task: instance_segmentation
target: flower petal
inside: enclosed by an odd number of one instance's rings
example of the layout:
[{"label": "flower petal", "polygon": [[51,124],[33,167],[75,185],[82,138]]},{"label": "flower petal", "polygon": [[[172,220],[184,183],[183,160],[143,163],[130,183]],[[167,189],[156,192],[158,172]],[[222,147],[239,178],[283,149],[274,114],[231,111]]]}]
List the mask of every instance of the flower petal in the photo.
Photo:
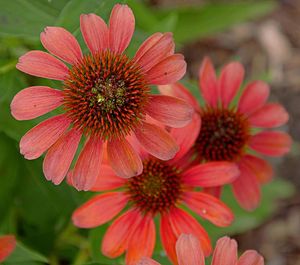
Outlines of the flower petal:
[{"label": "flower petal", "polygon": [[141,222],[142,218],[138,211],[134,210],[130,210],[125,213],[119,217],[110,225],[105,234],[102,243],[102,253],[106,256],[110,258],[114,258],[120,256],[124,252],[127,247],[133,233]]},{"label": "flower petal", "polygon": [[0,236],[0,262],[3,262],[14,250],[16,246],[16,240],[14,236],[12,235],[3,235],[5,236]]},{"label": "flower petal", "polygon": [[247,115],[249,115],[257,110],[263,106],[266,102],[268,98],[270,93],[270,90],[269,85],[261,81],[254,81],[250,83],[249,83],[244,90],[238,104],[238,111],[243,113]]},{"label": "flower petal", "polygon": [[176,245],[176,251],[178,259],[178,264],[181,265],[205,265],[204,255],[201,248],[199,240],[194,236],[191,234],[181,234],[178,239]]},{"label": "flower petal", "polygon": [[168,56],[174,54],[174,50],[175,46],[172,33],[166,33],[164,34],[160,33],[156,33],[151,36],[141,45],[136,54],[134,58],[137,63],[143,68],[144,72],[146,72],[152,68],[155,65],[164,59]]},{"label": "flower petal", "polygon": [[166,125],[171,127],[180,128],[185,126],[190,123],[193,116],[194,110],[190,105],[183,100],[177,98],[164,95],[154,95],[150,97],[150,101],[146,109],[146,113],[150,115],[153,118]]},{"label": "flower petal", "polygon": [[203,218],[208,220],[217,226],[224,227],[229,226],[233,222],[234,218],[233,212],[220,200],[210,195],[203,192],[185,192],[183,200],[191,210],[195,212]]},{"label": "flower petal", "polygon": [[264,258],[259,254],[256,251],[252,250],[248,250],[243,253],[243,254],[239,259],[237,265],[264,265]]},{"label": "flower petal", "polygon": [[68,63],[73,64],[77,63],[82,57],[82,52],[78,42],[74,36],[68,31],[61,27],[46,27],[42,33],[40,34],[40,38],[43,45],[49,52]]},{"label": "flower petal", "polygon": [[113,9],[111,13],[109,24],[109,37],[110,49],[114,52],[118,53],[122,53],[128,46],[131,40],[132,36],[134,32],[135,24],[135,19],[132,10],[126,5],[116,4]]},{"label": "flower petal", "polygon": [[141,159],[137,153],[133,148],[127,141],[126,139],[121,139],[119,140],[114,140],[107,143],[107,152],[109,161],[111,166],[118,176],[126,178],[132,177],[138,175],[142,173],[143,167]]},{"label": "flower petal", "polygon": [[269,128],[278,127],[285,124],[288,120],[289,116],[287,112],[284,108],[284,107],[278,104],[274,103],[268,103],[270,104],[266,104],[261,108],[255,112],[250,115],[249,120],[250,124],[255,127]]},{"label": "flower petal", "polygon": [[45,52],[39,51],[30,51],[25,54],[19,58],[19,61],[16,66],[17,69],[23,72],[34,76],[52,79],[57,80],[65,80],[68,75],[68,69],[66,65],[62,62],[51,55]]},{"label": "flower petal", "polygon": [[47,180],[51,180],[56,185],[60,184],[67,174],[76,152],[81,138],[81,133],[74,128],[62,136],[61,136],[55,144],[51,146],[47,153],[43,162],[43,171],[45,176]]},{"label": "flower petal", "polygon": [[222,69],[219,81],[219,88],[221,99],[221,100],[223,107],[227,107],[235,96],[243,81],[244,75],[244,68],[240,63],[236,62],[232,62],[227,65]]},{"label": "flower petal", "polygon": [[216,75],[214,67],[209,57],[205,57],[202,63],[199,73],[199,85],[200,91],[205,101],[209,106],[216,107],[219,98],[218,91],[218,87]]},{"label": "flower petal", "polygon": [[278,131],[263,131],[251,137],[249,145],[252,149],[260,153],[265,155],[277,157],[277,156],[281,156],[289,152],[291,147],[292,141],[291,137],[286,133]]},{"label": "flower petal", "polygon": [[95,196],[91,199],[78,208],[73,212],[72,219],[73,223],[78,227],[85,228],[91,228],[99,226],[109,221],[117,215],[126,205],[128,201],[128,197],[125,193],[121,192],[110,192]]},{"label": "flower petal", "polygon": [[222,185],[230,183],[239,175],[239,170],[235,163],[225,162],[206,162],[208,163],[198,165],[193,167],[189,169],[183,173],[183,180],[186,184],[194,186],[205,187],[213,187]]},{"label": "flower petal", "polygon": [[136,265],[139,260],[143,257],[151,257],[154,249],[156,237],[155,229],[155,225],[153,220],[153,216],[147,215],[140,218],[144,218],[143,219],[137,227],[133,234],[132,235],[129,242],[128,241],[128,246],[126,256],[126,265]]},{"label": "flower petal", "polygon": [[30,160],[35,159],[39,157],[49,148],[54,144],[67,129],[71,123],[70,119],[63,115],[59,115],[48,119],[42,122],[30,130],[24,135],[20,141],[20,150],[21,154],[23,154],[25,158]]},{"label": "flower petal", "polygon": [[170,56],[169,56],[151,68],[146,74],[146,78],[147,78],[149,83],[155,85],[163,85],[175,83],[183,77],[186,71],[186,63],[182,54],[175,54]]},{"label": "flower petal", "polygon": [[161,264],[157,262],[152,259],[147,257],[143,257],[137,264],[138,265],[161,265]]},{"label": "flower petal", "polygon": [[146,150],[148,152],[152,155],[162,160],[168,160],[174,157],[178,150],[178,146],[174,140],[169,133],[168,133],[163,129],[156,125],[147,123],[144,122],[135,132],[137,138],[140,143]]},{"label": "flower petal", "polygon": [[237,244],[235,240],[228,237],[222,237],[217,241],[216,246],[214,251],[211,265],[235,265],[237,262]]},{"label": "flower petal", "polygon": [[86,191],[91,189],[95,183],[98,175],[99,175],[102,160],[103,150],[103,144],[102,140],[98,139],[98,137],[88,139],[80,154],[75,166],[73,173],[72,181],[74,186],[77,190],[84,190]]},{"label": "flower petal", "polygon": [[84,40],[90,51],[94,54],[100,51],[102,51],[108,48],[109,46],[109,32],[108,28],[106,24],[102,18],[94,14],[82,14],[80,17],[80,26],[81,30]]},{"label": "flower petal", "polygon": [[18,120],[29,120],[43,115],[55,109],[61,105],[63,99],[63,95],[62,91],[58,90],[45,86],[33,86],[22,90],[17,94],[16,94],[11,103],[11,112],[14,118]]}]

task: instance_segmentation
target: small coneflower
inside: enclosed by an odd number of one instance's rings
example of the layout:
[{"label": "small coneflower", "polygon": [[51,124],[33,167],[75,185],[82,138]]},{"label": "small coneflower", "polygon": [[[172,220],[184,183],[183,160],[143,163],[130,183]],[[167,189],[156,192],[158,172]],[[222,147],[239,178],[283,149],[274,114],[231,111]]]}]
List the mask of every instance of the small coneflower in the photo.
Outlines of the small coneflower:
[{"label": "small coneflower", "polygon": [[[264,265],[264,260],[262,256],[254,250],[246,250],[238,259],[237,248],[237,242],[233,239],[228,238],[230,237],[221,237],[217,242],[213,254],[211,265]],[[182,234],[177,241],[176,245],[177,261],[173,264],[184,265],[205,265],[205,261],[203,252],[203,248],[200,244],[199,240],[195,236],[191,234]],[[161,265],[161,264],[147,257],[143,257],[136,265]]]},{"label": "small coneflower", "polygon": [[[265,160],[259,157],[256,153],[264,155],[277,157],[285,154],[290,150],[291,142],[290,136],[286,133],[279,131],[271,131],[267,129],[278,127],[285,124],[288,120],[289,116],[285,109],[279,104],[266,102],[269,96],[269,86],[265,83],[261,81],[254,81],[246,85],[246,86],[236,104],[233,100],[241,86],[244,76],[244,68],[240,63],[236,62],[229,63],[222,69],[219,80],[217,78],[213,66],[209,58],[205,58],[200,69],[199,76],[199,82],[200,92],[205,101],[205,106],[200,106],[188,90],[182,85],[178,83],[173,85],[165,86],[160,86],[160,91],[165,94],[180,97],[192,104],[201,117],[202,123],[201,129],[193,149],[193,153],[197,155],[198,162],[209,161],[229,161],[237,164],[240,171],[240,175],[232,184],[233,191],[237,200],[242,207],[248,210],[253,210],[258,206],[260,199],[260,185],[270,180],[273,173],[271,165]],[[210,191],[219,195],[221,190],[219,187]]]},{"label": "small coneflower", "polygon": [[130,177],[142,173],[142,162],[136,151],[125,138],[131,134],[136,136],[140,144],[151,154],[159,159],[166,160],[173,158],[178,150],[178,146],[166,130],[146,121],[147,115],[170,127],[183,127],[191,120],[193,109],[183,101],[177,98],[150,94],[150,85],[174,83],[182,77],[186,70],[186,64],[181,54],[174,54],[174,42],[171,33],[156,33],[149,37],[140,47],[133,58],[129,58],[124,52],[131,40],[135,25],[135,19],[130,7],[118,4],[113,7],[108,26],[98,15],[86,14],[80,16],[80,27],[83,38],[91,53],[83,55],[80,46],[73,35],[61,27],[47,27],[40,37],[43,45],[49,52],[31,51],[20,57],[17,67],[20,71],[35,76],[62,81],[62,91],[45,86],[35,86],[26,88],[15,96],[11,104],[12,115],[19,120],[27,120],[35,118],[62,106],[63,113],[39,124],[28,132],[20,141],[20,152],[28,159],[36,159],[48,150],[44,161],[43,168],[46,178],[58,184],[63,180],[69,170],[81,139],[85,138],[85,144],[77,160],[74,170],[74,185],[79,190],[88,190],[94,183],[99,173],[104,146],[107,146],[108,159],[115,172],[121,177]]},{"label": "small coneflower", "polygon": [[[109,166],[103,165],[101,169],[102,173],[92,190],[103,192],[90,199],[73,213],[72,220],[75,225],[82,228],[92,228],[106,223],[122,212],[127,204],[126,212],[116,218],[107,230],[102,242],[102,253],[111,258],[115,258],[126,252],[126,265],[134,265],[143,255],[151,258],[156,240],[155,224],[154,219],[159,220],[160,234],[162,244],[168,256],[172,261],[176,261],[175,243],[181,233],[193,233],[201,241],[205,255],[209,255],[211,251],[211,246],[208,234],[195,218],[187,211],[185,207],[218,226],[223,227],[230,225],[233,220],[233,214],[229,208],[217,198],[201,191],[199,187],[211,187],[231,182],[239,174],[236,164],[227,162],[211,162],[191,167],[184,158],[186,154],[194,143],[200,129],[200,119],[196,115],[191,123],[183,129],[172,129],[171,133],[177,140],[181,148],[174,159],[167,161],[163,161],[147,154],[144,150],[140,149],[144,169],[140,175],[127,179],[117,177]],[[72,173],[68,182],[72,183]],[[134,143],[136,139],[130,139]]]},{"label": "small coneflower", "polygon": [[0,262],[2,262],[9,257],[14,250],[16,246],[16,240],[14,236],[12,235],[2,235],[4,236],[0,236]]}]

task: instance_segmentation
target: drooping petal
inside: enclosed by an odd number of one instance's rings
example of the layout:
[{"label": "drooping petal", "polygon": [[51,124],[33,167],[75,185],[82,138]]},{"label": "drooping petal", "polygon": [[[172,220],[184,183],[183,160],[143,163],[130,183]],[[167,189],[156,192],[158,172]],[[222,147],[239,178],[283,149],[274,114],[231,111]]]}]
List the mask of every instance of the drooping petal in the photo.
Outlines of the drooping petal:
[{"label": "drooping petal", "polygon": [[186,71],[186,63],[182,54],[175,54],[170,56],[169,56],[154,66],[146,73],[146,77],[149,83],[155,85],[163,85],[175,83],[183,77]]},{"label": "drooping petal", "polygon": [[199,240],[194,236],[191,234],[181,234],[178,239],[176,245],[176,251],[179,265],[205,265],[204,255],[201,248]]},{"label": "drooping petal", "polygon": [[255,135],[250,139],[249,146],[254,150],[262,154],[277,157],[277,156],[281,156],[289,152],[289,151],[291,147],[292,140],[290,136],[286,133],[278,131],[264,131]]},{"label": "drooping petal", "polygon": [[268,85],[264,82],[260,81],[254,81],[250,83],[249,83],[244,90],[238,104],[238,111],[247,115],[249,115],[257,110],[263,106],[266,102],[268,98],[270,93],[270,89]]},{"label": "drooping petal", "polygon": [[256,251],[252,250],[248,250],[243,253],[243,254],[239,259],[237,265],[264,265],[264,258],[259,254]]},{"label": "drooping petal", "polygon": [[191,168],[184,172],[183,173],[183,180],[186,184],[194,186],[205,187],[210,187],[219,186],[230,183],[239,175],[239,171],[237,166],[235,163],[225,162],[206,162],[208,163],[198,165]]},{"label": "drooping petal", "polygon": [[3,235],[5,236],[0,236],[0,262],[3,262],[14,250],[16,246],[16,240],[14,236],[12,235]]},{"label": "drooping petal", "polygon": [[143,257],[137,264],[138,265],[161,265],[161,264],[157,262],[152,259],[147,257]]},{"label": "drooping petal", "polygon": [[119,217],[110,225],[105,234],[102,243],[101,249],[103,254],[108,257],[113,258],[120,256],[124,252],[127,247],[133,233],[142,220],[141,215],[135,210],[130,210],[125,213]]},{"label": "drooping petal", "polygon": [[235,265],[237,262],[237,244],[235,240],[228,237],[222,237],[217,241],[215,249],[213,254],[212,263],[211,265]]},{"label": "drooping petal", "polygon": [[54,144],[67,129],[71,123],[70,119],[63,115],[59,115],[48,119],[42,122],[30,130],[21,138],[20,143],[20,153],[24,155],[25,158],[30,160],[35,159],[39,157],[49,148]]},{"label": "drooping petal", "polygon": [[133,234],[132,235],[130,241],[128,242],[128,246],[126,254],[126,265],[136,265],[139,260],[143,257],[151,257],[154,249],[156,237],[155,229],[155,225],[153,220],[153,216],[147,215],[142,217],[143,219],[137,227]]},{"label": "drooping petal", "polygon": [[284,108],[284,107],[278,104],[274,103],[268,103],[270,104],[266,104],[255,112],[250,115],[249,120],[250,124],[255,127],[269,128],[278,127],[285,124],[288,120],[289,116],[287,112]]},{"label": "drooping petal", "polygon": [[62,104],[63,96],[62,91],[54,89],[44,86],[32,86],[20,91],[13,99],[11,103],[11,112],[14,118],[18,120],[29,120],[43,115],[57,108]]},{"label": "drooping petal", "polygon": [[49,52],[68,63],[73,64],[77,63],[82,57],[82,52],[78,42],[74,36],[68,31],[61,27],[46,27],[40,35],[41,42],[43,45]]},{"label": "drooping petal", "polygon": [[39,51],[30,51],[25,54],[19,58],[19,62],[17,63],[16,68],[21,71],[28,74],[39,77],[52,79],[57,80],[65,80],[68,75],[68,69],[66,65],[62,62],[51,55],[45,52]]},{"label": "drooping petal", "polygon": [[82,14],[80,17],[80,26],[82,34],[83,37],[86,44],[90,51],[94,54],[98,52],[102,51],[108,48],[109,46],[109,32],[108,28],[106,24],[102,18],[94,14]]},{"label": "drooping petal", "polygon": [[205,57],[202,63],[199,73],[199,85],[200,91],[207,104],[212,107],[216,107],[219,98],[218,91],[218,87],[216,75],[214,67],[209,57]]},{"label": "drooping petal", "polygon": [[232,184],[233,192],[235,196],[235,197],[241,206],[245,209],[249,211],[254,210],[259,204],[261,196],[259,184],[257,179],[251,170],[241,161],[239,164],[240,174],[240,175]]},{"label": "drooping petal", "polygon": [[185,192],[183,199],[184,201],[191,210],[195,212],[203,218],[208,220],[217,226],[224,227],[229,226],[233,222],[234,218],[233,212],[220,200],[216,198],[211,195],[201,192]]},{"label": "drooping petal", "polygon": [[138,175],[142,173],[143,167],[141,159],[137,153],[133,148],[127,141],[126,139],[121,139],[119,140],[114,140],[107,143],[107,152],[111,167],[112,167],[118,176],[126,178],[132,177]]},{"label": "drooping petal", "polygon": [[144,72],[146,72],[152,68],[155,65],[164,59],[168,56],[174,54],[174,50],[175,46],[173,39],[172,33],[166,33],[164,34],[160,33],[156,33],[151,36],[141,45],[136,54],[134,58],[137,63],[143,68]]},{"label": "drooping petal", "polygon": [[148,152],[152,155],[162,160],[168,160],[174,157],[178,150],[178,146],[174,140],[171,135],[161,128],[156,125],[147,123],[144,122],[140,127],[141,128],[136,129],[135,134],[137,138],[140,143],[146,150]]},{"label": "drooping petal", "polygon": [[221,100],[223,107],[227,107],[235,96],[243,81],[244,77],[244,68],[240,63],[236,62],[232,62],[227,65],[222,69],[219,81],[219,88],[221,99]]},{"label": "drooping petal", "polygon": [[109,39],[110,49],[114,52],[118,53],[122,53],[128,46],[131,40],[132,36],[134,32],[135,24],[135,20],[134,15],[131,9],[126,5],[116,4],[113,9],[111,13],[109,24]]},{"label": "drooping petal", "polygon": [[91,228],[99,226],[109,221],[117,215],[124,208],[128,201],[128,197],[125,193],[121,192],[110,192],[95,196],[91,199],[78,208],[73,212],[72,219],[73,223],[78,227],[85,228]]},{"label": "drooping petal", "polygon": [[148,113],[151,117],[168,126],[176,128],[180,128],[185,126],[190,123],[193,116],[194,110],[190,105],[183,100],[177,98],[164,95],[152,95],[146,108],[146,113]]},{"label": "drooping petal", "polygon": [[84,190],[86,191],[92,188],[96,181],[97,177],[99,174],[102,160],[103,150],[103,142],[96,137],[94,138],[89,138],[86,143],[82,150],[76,163],[74,168],[72,180],[74,187],[78,190]]},{"label": "drooping petal", "polygon": [[47,153],[43,162],[43,171],[45,176],[47,180],[51,180],[56,185],[60,184],[67,174],[76,152],[81,138],[81,132],[80,132],[73,128],[73,129],[61,136],[55,144],[51,146]]},{"label": "drooping petal", "polygon": [[100,170],[100,174],[99,174],[95,183],[91,189],[91,191],[103,191],[112,190],[123,186],[126,182],[127,181],[123,178],[116,176],[116,175],[113,169],[108,165],[102,164]]},{"label": "drooping petal", "polygon": [[173,231],[177,238],[183,233],[188,234],[192,234],[197,237],[197,238],[200,242],[204,255],[207,256],[211,254],[212,248],[210,240],[208,235],[204,228],[202,227],[196,219],[186,212],[178,208],[173,208],[169,213],[169,221],[171,225]]}]

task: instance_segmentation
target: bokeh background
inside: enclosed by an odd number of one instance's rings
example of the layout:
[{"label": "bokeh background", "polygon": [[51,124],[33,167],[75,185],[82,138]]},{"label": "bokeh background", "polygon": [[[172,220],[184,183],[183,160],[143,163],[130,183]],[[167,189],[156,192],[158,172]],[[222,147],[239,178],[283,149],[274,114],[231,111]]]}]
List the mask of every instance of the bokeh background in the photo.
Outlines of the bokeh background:
[{"label": "bokeh background", "polygon": [[[9,105],[14,95],[23,88],[34,85],[46,85],[59,88],[61,83],[27,76],[14,69],[19,56],[32,49],[43,49],[39,41],[39,35],[45,26],[62,26],[74,33],[79,40],[82,48],[87,51],[79,30],[79,17],[81,13],[95,13],[107,19],[113,5],[118,2],[127,3],[134,11],[136,18],[136,31],[128,53],[132,56],[138,46],[148,35],[157,31],[173,31],[178,51],[184,54],[188,63],[188,72],[183,82],[201,101],[197,88],[197,75],[201,61],[205,55],[209,55],[218,69],[231,60],[239,60],[245,65],[247,80],[262,79],[269,83],[272,89],[271,99],[283,104],[290,113],[290,121],[283,129],[289,132],[294,140],[292,151],[283,158],[270,160],[275,168],[275,180],[263,188],[262,202],[258,209],[250,213],[244,211],[234,201],[230,191],[226,190],[223,198],[232,208],[236,215],[236,221],[229,228],[219,229],[199,219],[206,228],[214,241],[219,237],[226,234],[233,236],[238,240],[241,251],[250,248],[258,250],[265,256],[267,265],[300,265],[300,166],[300,0],[265,1],[231,0],[130,0],[126,1],[106,0],[0,0],[0,234],[12,233],[16,234],[18,241],[17,249],[4,264],[15,264],[30,265],[49,264],[53,265],[64,264],[81,265],[85,264],[118,265],[124,264],[123,257],[111,261],[100,254],[101,239],[108,224],[95,229],[87,230],[75,228],[69,220],[74,209],[93,194],[85,192],[77,192],[66,184],[55,186],[44,179],[42,172],[42,159],[27,161],[19,154],[18,143],[24,133],[48,115],[33,121],[15,121],[10,114]],[[163,264],[170,265],[158,242],[154,257]]]}]

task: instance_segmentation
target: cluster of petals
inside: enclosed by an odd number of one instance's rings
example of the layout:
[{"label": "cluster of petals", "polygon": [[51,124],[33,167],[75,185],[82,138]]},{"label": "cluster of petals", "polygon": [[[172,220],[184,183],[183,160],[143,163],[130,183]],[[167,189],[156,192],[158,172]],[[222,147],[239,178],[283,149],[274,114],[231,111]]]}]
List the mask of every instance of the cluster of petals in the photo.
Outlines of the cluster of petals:
[{"label": "cluster of petals", "polygon": [[[191,104],[200,115],[202,107],[230,109],[242,114],[248,121],[250,125],[250,138],[244,149],[244,154],[235,162],[239,168],[240,172],[239,176],[231,185],[235,196],[240,205],[247,210],[254,210],[258,205],[261,197],[260,190],[261,185],[268,182],[272,178],[273,172],[272,167],[269,162],[259,156],[264,155],[272,157],[279,157],[289,152],[292,140],[290,136],[285,132],[269,129],[278,127],[287,123],[289,116],[284,107],[277,103],[267,103],[270,92],[269,86],[264,81],[252,81],[245,86],[237,103],[234,101],[241,86],[244,78],[244,66],[237,62],[231,62],[222,68],[219,79],[217,77],[213,65],[210,59],[206,57],[203,61],[199,73],[199,85],[200,93],[205,101],[205,106],[201,106],[189,91],[182,85],[178,83],[159,87],[161,93],[182,98]],[[209,191],[217,196],[220,196],[221,187],[217,187]]]},{"label": "cluster of petals", "polygon": [[[188,160],[187,153],[193,145],[200,128],[200,119],[198,115],[194,115],[192,122],[183,128],[173,128],[170,132],[180,146],[180,150],[174,158],[165,162],[182,170],[180,177],[182,189],[179,201],[168,209],[159,213],[145,212],[133,203],[126,189],[127,179],[117,177],[108,165],[102,165],[102,174],[91,191],[103,192],[95,196],[74,211],[72,218],[74,225],[83,228],[93,228],[108,222],[118,215],[128,205],[126,212],[116,218],[107,230],[102,242],[102,253],[111,258],[115,258],[126,252],[126,265],[133,265],[143,257],[151,257],[155,246],[156,236],[154,218],[157,214],[160,218],[160,237],[164,248],[171,261],[176,262],[176,254],[175,247],[177,238],[183,233],[193,233],[201,243],[205,255],[207,256],[212,252],[209,236],[205,230],[194,217],[181,207],[187,207],[201,217],[220,227],[225,227],[231,224],[234,218],[232,211],[222,202],[217,198],[199,190],[199,187],[206,188],[223,185],[232,182],[239,174],[238,168],[234,163],[224,162],[213,162],[192,166]],[[148,159],[150,155],[140,148],[139,153],[143,159]],[[68,181],[72,185],[72,176]]]},{"label": "cluster of petals", "polygon": [[4,235],[0,236],[0,262],[2,262],[8,258],[14,250],[16,246],[16,240],[14,236],[12,235]]},{"label": "cluster of petals", "polygon": [[[72,119],[63,113],[43,121],[25,134],[20,141],[20,151],[26,159],[36,159],[48,150],[43,163],[43,170],[46,178],[56,184],[60,184],[68,173],[83,135],[82,131],[73,126]],[[125,138],[107,141],[91,135],[85,139],[85,143],[75,164],[73,172],[74,180],[74,186],[79,190],[90,190],[100,172],[103,150],[107,148],[108,158],[115,172],[122,177],[131,177],[142,172],[142,162],[136,151]],[[70,69],[67,65],[76,65],[84,56],[78,42],[73,35],[63,28],[59,27],[48,27],[41,34],[41,42],[49,53],[41,51],[31,51],[20,57],[17,67],[20,71],[34,76],[63,81],[68,77]],[[80,27],[83,38],[92,55],[102,51],[108,50],[116,54],[122,54],[130,43],[135,27],[135,19],[131,9],[126,5],[117,4],[113,7],[108,25],[98,16],[94,14],[83,14],[80,18]],[[142,70],[148,85],[162,85],[176,82],[183,76],[186,70],[186,64],[181,54],[174,54],[175,45],[171,33],[156,33],[151,36],[140,46],[133,59]],[[18,120],[30,120],[45,114],[63,105],[63,91],[45,86],[33,86],[20,91],[14,98],[11,104],[12,115]],[[193,113],[193,108],[180,99],[162,95],[151,95],[145,114],[171,127],[183,127],[190,121]],[[176,143],[166,130],[160,128],[154,124],[149,123],[145,120],[131,133],[136,136],[140,144],[152,155],[163,160],[172,159],[178,150]]]},{"label": "cluster of petals", "polygon": [[[254,250],[247,250],[238,258],[237,242],[235,240],[225,236],[219,239],[216,244],[213,254],[211,265],[264,265],[264,260],[262,256]],[[201,246],[199,241],[194,235],[190,234],[182,234],[178,239],[176,245],[177,262],[173,264],[184,265],[205,265],[205,260],[202,246]],[[136,265],[159,265],[161,264],[149,258],[143,257]]]}]

